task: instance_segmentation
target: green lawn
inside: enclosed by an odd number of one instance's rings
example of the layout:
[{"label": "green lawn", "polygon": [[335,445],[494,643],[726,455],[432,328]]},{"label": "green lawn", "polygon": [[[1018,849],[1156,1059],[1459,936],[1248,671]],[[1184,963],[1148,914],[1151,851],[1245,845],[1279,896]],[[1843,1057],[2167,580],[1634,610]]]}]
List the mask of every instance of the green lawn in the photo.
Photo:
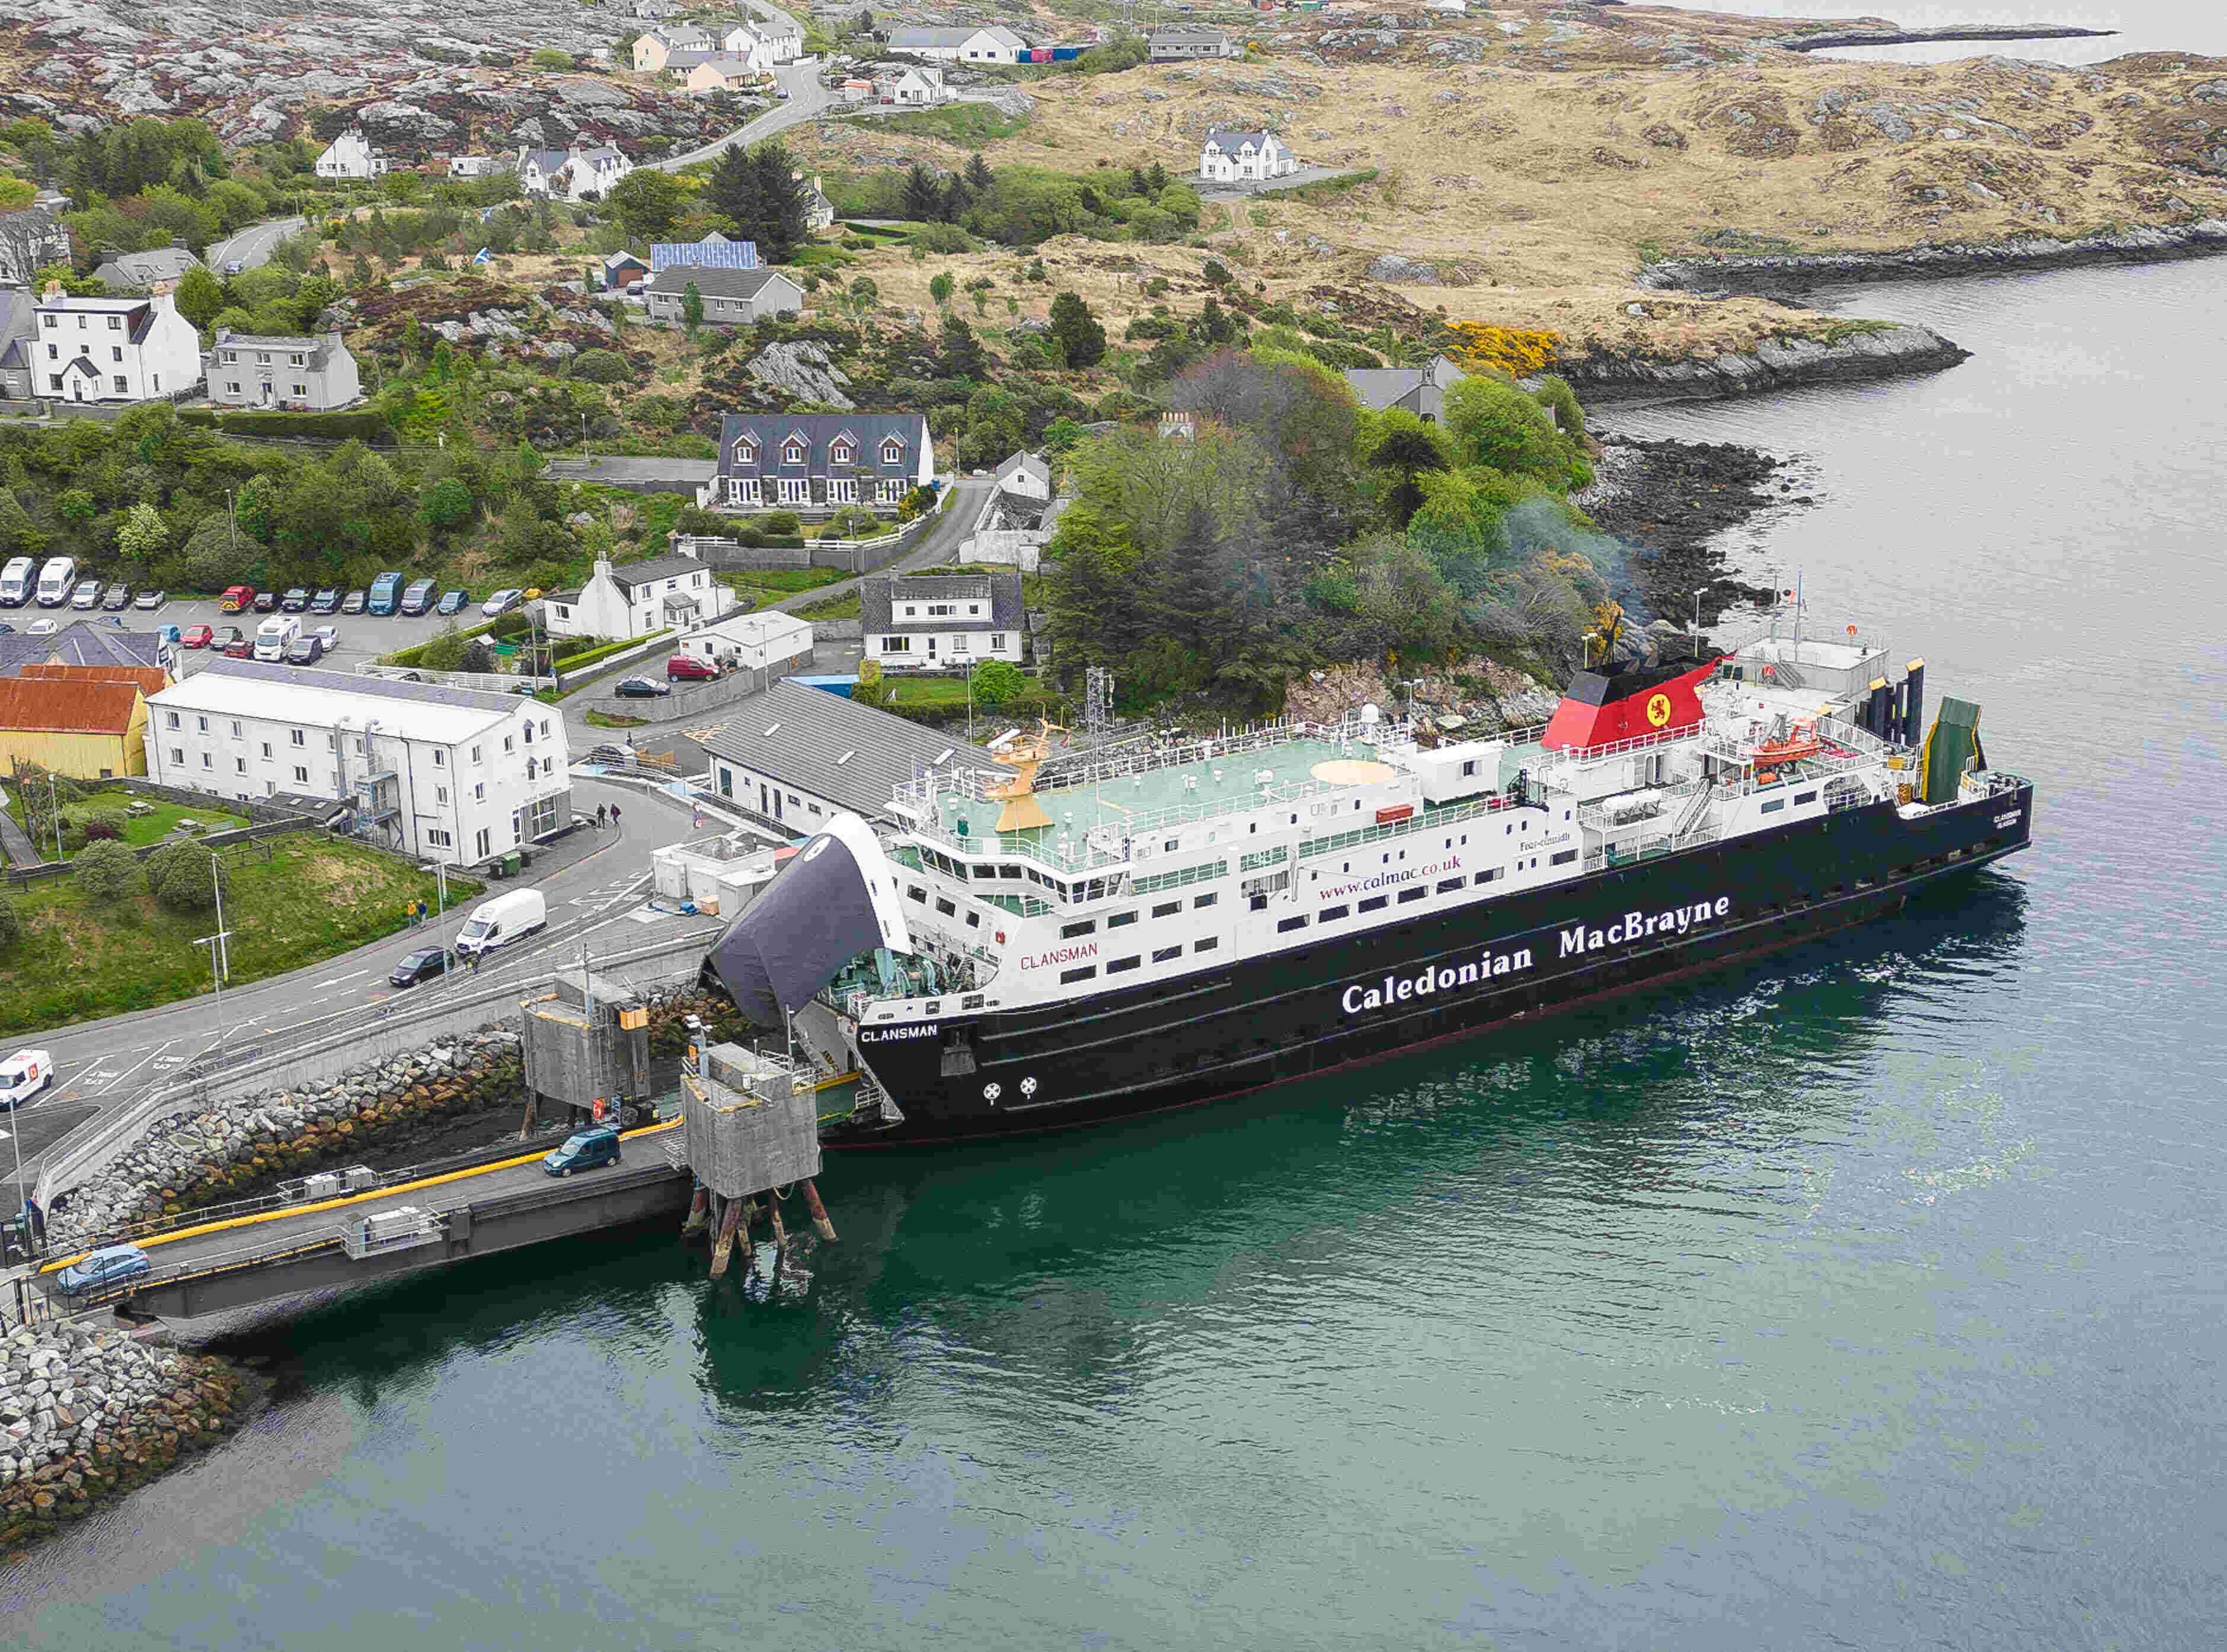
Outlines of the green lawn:
[{"label": "green lawn", "polygon": [[814,621],[859,618],[861,614],[859,593],[855,590],[839,596],[832,597],[795,610],[797,616],[808,622]]},{"label": "green lawn", "polygon": [[[167,838],[182,820],[197,821],[207,832],[245,827],[250,821],[214,805],[186,807],[120,791],[110,790],[92,793],[81,800],[63,805],[65,828],[102,816],[115,823],[123,841],[134,847],[151,845]],[[20,798],[12,791],[8,794],[7,812],[22,826],[23,818]],[[131,806],[141,803],[150,806],[148,813],[131,815]],[[53,845],[50,840],[40,847],[51,857]]]},{"label": "green lawn", "polygon": [[584,720],[591,726],[610,729],[630,729],[647,725],[649,719],[609,713],[595,709],[590,709],[584,714]]},{"label": "green lawn", "polygon": [[760,610],[788,596],[851,577],[840,570],[820,568],[748,571],[724,577],[744,609],[750,611]]},{"label": "green lawn", "polygon": [[1028,125],[1031,117],[1007,118],[993,105],[983,103],[956,103],[935,107],[911,110],[873,118],[876,128],[897,133],[937,138],[960,147],[977,148],[1011,135]]},{"label": "green lawn", "polygon": [[[0,1036],[54,1029],[69,1023],[151,1007],[209,991],[207,953],[193,941],[215,929],[214,914],[175,914],[139,895],[118,906],[96,906],[82,896],[72,877],[57,877],[1,894],[24,918],[23,939],[0,951]],[[231,985],[240,985],[312,964],[404,928],[405,903],[436,901],[436,881],[405,862],[342,840],[299,832],[221,851],[231,879],[225,915],[230,934]],[[460,905],[482,892],[480,884],[451,877],[448,904]]]}]

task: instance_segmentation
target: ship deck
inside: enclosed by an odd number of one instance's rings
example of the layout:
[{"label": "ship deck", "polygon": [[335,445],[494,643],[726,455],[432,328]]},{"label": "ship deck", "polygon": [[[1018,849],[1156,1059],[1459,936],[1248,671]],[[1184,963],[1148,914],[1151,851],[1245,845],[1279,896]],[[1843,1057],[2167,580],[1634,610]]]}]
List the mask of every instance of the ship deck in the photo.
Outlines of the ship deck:
[{"label": "ship deck", "polygon": [[[1076,838],[1102,826],[1120,832],[1134,820],[1166,819],[1171,811],[1182,810],[1201,819],[1258,806],[1262,771],[1270,772],[1279,789],[1299,785],[1323,790],[1330,788],[1312,778],[1314,767],[1327,761],[1372,756],[1370,747],[1299,737],[1270,748],[1137,769],[1075,785],[1039,785],[1035,797],[1056,826]],[[968,837],[985,842],[995,832],[1002,803],[945,793],[942,801],[949,822],[965,821]]]}]

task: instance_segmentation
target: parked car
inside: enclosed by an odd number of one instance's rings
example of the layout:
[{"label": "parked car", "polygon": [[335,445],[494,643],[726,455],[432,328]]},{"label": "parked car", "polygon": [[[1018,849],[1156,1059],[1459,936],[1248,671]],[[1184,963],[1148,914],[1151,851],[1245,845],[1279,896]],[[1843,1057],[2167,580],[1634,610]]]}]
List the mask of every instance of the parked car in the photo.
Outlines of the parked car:
[{"label": "parked car", "polygon": [[341,634],[338,627],[329,624],[318,627],[310,634],[320,642],[324,652],[329,654],[338,647]]},{"label": "parked car", "polygon": [[219,605],[220,613],[234,613],[246,611],[255,600],[256,594],[252,587],[244,584],[235,584],[226,588],[220,596]]},{"label": "parked car", "polygon": [[10,624],[0,622],[0,635],[15,635],[15,628]]},{"label": "parked car", "polygon": [[433,605],[437,595],[434,582],[429,579],[421,579],[410,583],[404,590],[398,609],[405,616],[418,616],[427,613]]},{"label": "parked car", "polygon": [[328,615],[339,611],[343,599],[343,593],[339,588],[322,588],[316,591],[310,603],[310,611],[321,615]]},{"label": "parked car", "polygon": [[255,645],[253,637],[244,635],[224,647],[222,653],[227,657],[239,659],[252,659],[254,655]]},{"label": "parked car", "polygon": [[57,1279],[63,1292],[73,1295],[108,1288],[151,1272],[151,1265],[144,1252],[131,1245],[118,1245],[93,1251],[61,1271]]},{"label": "parked car", "polygon": [[71,608],[79,610],[92,610],[99,605],[103,584],[98,578],[87,578],[78,582],[71,598]]},{"label": "parked car", "polygon": [[600,743],[592,747],[585,755],[584,761],[600,763],[627,765],[634,762],[634,753],[629,749],[611,743]]},{"label": "parked car", "polygon": [[428,979],[437,979],[448,973],[454,962],[452,954],[441,947],[429,947],[414,951],[396,966],[390,974],[390,985],[405,989]]},{"label": "parked car", "polygon": [[621,1164],[620,1139],[616,1131],[605,1126],[577,1132],[542,1160],[549,1176],[568,1177],[575,1171]]},{"label": "parked car", "polygon": [[435,608],[436,614],[442,616],[451,616],[460,612],[469,601],[468,592],[460,589],[451,589],[442,593]]},{"label": "parked car", "polygon": [[207,643],[208,647],[222,651],[244,640],[249,640],[246,632],[238,626],[227,625],[214,628]]},{"label": "parked car", "polygon": [[150,611],[161,609],[167,603],[167,591],[161,590],[142,590],[134,599],[134,608],[143,611]]},{"label": "parked car", "polygon": [[304,588],[296,587],[288,589],[282,598],[279,606],[282,612],[291,613],[303,612],[309,608],[310,593]]},{"label": "parked car", "polygon": [[348,591],[341,604],[340,611],[345,614],[355,615],[365,613],[367,602],[367,593],[365,590],[356,589]]},{"label": "parked car", "polygon": [[125,610],[131,605],[133,593],[127,584],[118,582],[109,585],[101,603],[104,611],[115,612]]},{"label": "parked car", "polygon": [[485,617],[497,616],[518,606],[524,597],[524,593],[520,590],[513,588],[495,591],[481,606],[481,611]]},{"label": "parked car", "polygon": [[286,646],[284,658],[286,663],[299,666],[315,665],[320,661],[324,653],[324,646],[318,637],[313,634],[297,637]]},{"label": "parked car", "polygon": [[200,649],[209,646],[213,637],[213,628],[207,624],[196,624],[184,628],[179,638],[180,646],[188,648]]},{"label": "parked car", "polygon": [[641,676],[631,676],[621,679],[615,687],[615,693],[621,698],[651,698],[669,696],[672,692],[670,685]]},{"label": "parked car", "polygon": [[42,636],[54,635],[60,628],[59,622],[50,618],[43,618],[34,622],[27,628],[26,635],[32,636]]},{"label": "parked car", "polygon": [[261,591],[255,596],[252,605],[255,612],[268,614],[276,611],[280,599],[279,594],[272,591]]},{"label": "parked car", "polygon": [[677,654],[669,657],[666,669],[668,679],[682,681],[705,681],[716,679],[720,674],[717,667],[710,662],[688,654]]}]

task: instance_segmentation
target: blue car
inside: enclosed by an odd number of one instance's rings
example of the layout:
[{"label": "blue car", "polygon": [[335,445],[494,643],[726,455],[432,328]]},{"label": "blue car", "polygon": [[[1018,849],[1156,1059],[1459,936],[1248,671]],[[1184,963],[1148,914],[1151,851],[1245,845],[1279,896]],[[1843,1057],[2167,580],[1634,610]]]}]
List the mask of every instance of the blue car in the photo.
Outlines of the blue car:
[{"label": "blue car", "polygon": [[131,1279],[144,1276],[151,1272],[151,1264],[144,1252],[133,1245],[118,1245],[94,1251],[62,1270],[58,1279],[62,1290],[73,1295],[109,1288]]},{"label": "blue car", "polygon": [[619,1135],[609,1127],[597,1127],[577,1132],[567,1139],[562,1146],[544,1157],[545,1170],[552,1176],[566,1177],[577,1170],[621,1164]]}]

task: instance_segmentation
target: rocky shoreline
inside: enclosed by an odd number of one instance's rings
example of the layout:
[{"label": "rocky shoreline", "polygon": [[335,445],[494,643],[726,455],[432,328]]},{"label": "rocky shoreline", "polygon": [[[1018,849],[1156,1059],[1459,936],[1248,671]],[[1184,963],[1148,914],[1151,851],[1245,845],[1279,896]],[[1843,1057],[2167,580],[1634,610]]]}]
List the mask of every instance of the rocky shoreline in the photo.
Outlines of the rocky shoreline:
[{"label": "rocky shoreline", "polygon": [[1962,24],[1918,29],[1846,29],[1777,37],[1764,43],[1779,49],[1803,52],[1864,47],[1962,42],[1991,42],[2109,37],[2120,31],[2066,25],[2034,24],[2019,25]]},{"label": "rocky shoreline", "polygon": [[120,1331],[64,1323],[14,1330],[0,1346],[0,1560],[111,1498],[170,1469],[183,1457],[216,1442],[238,1426],[255,1392],[250,1375],[225,1360],[142,1342]]},{"label": "rocky shoreline", "polygon": [[1651,289],[1682,289],[1711,295],[1780,296],[1825,285],[2163,261],[2227,252],[2227,220],[2208,219],[2181,226],[2139,227],[2062,239],[2036,235],[1997,241],[1927,245],[1892,252],[1748,254],[1664,259],[1641,271],[1639,284]]},{"label": "rocky shoreline", "polygon": [[1842,383],[1944,370],[1969,359],[1971,353],[1923,325],[1852,322],[1829,338],[1786,336],[1766,340],[1750,349],[1669,360],[1601,352],[1559,364],[1557,369],[1588,405],[1643,398],[1734,396],[1825,383]]},{"label": "rocky shoreline", "polygon": [[1637,548],[1631,577],[1644,612],[1682,623],[1693,612],[1693,593],[1701,590],[1701,618],[1711,624],[1726,608],[1766,600],[1770,593],[1729,577],[1719,545],[1720,536],[1770,508],[1812,503],[1784,473],[1790,461],[1761,450],[1731,443],[1692,443],[1603,434],[1595,485],[1573,499],[1602,531]]}]

